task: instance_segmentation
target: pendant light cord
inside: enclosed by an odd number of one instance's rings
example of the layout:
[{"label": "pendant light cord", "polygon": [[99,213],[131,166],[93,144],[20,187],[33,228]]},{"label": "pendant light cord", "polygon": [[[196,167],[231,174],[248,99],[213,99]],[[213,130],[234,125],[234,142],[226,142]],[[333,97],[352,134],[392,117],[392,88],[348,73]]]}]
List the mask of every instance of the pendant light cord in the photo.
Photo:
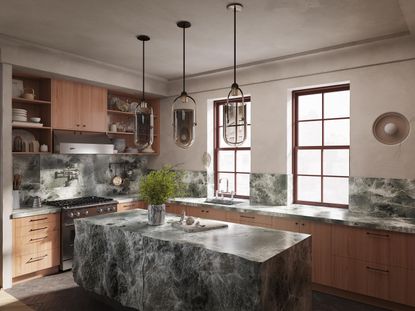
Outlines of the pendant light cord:
[{"label": "pendant light cord", "polygon": [[143,41],[143,51],[142,68],[142,100],[144,103],[145,99],[145,41]]},{"label": "pendant light cord", "polygon": [[234,5],[234,84],[236,84],[236,5]]},{"label": "pendant light cord", "polygon": [[183,81],[183,92],[185,92],[185,28],[183,28],[183,73],[182,77]]}]

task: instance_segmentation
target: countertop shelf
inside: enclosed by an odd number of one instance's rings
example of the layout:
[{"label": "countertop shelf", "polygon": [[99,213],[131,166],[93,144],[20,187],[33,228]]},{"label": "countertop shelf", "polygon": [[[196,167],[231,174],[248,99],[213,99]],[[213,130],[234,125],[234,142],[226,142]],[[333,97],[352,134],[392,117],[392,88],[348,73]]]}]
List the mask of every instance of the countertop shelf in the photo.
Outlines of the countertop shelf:
[{"label": "countertop shelf", "polygon": [[12,100],[12,102],[17,103],[34,104],[51,104],[51,101],[39,100],[36,99],[32,100],[17,97],[13,97]]}]

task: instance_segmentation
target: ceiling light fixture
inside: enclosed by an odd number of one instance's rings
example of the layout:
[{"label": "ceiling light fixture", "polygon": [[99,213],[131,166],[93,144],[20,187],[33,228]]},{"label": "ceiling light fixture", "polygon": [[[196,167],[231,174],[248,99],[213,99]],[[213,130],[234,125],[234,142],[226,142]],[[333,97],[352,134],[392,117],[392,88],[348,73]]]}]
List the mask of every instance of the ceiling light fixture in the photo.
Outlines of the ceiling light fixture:
[{"label": "ceiling light fixture", "polygon": [[143,35],[138,35],[137,39],[142,42],[142,97],[140,103],[135,110],[135,122],[134,141],[136,146],[139,151],[141,151],[149,147],[153,144],[154,136],[154,115],[152,107],[146,102],[145,97],[145,42],[150,40],[149,36]]},{"label": "ceiling light fixture", "polygon": [[234,73],[234,81],[228,94],[226,103],[223,106],[223,138],[226,144],[233,146],[239,146],[246,140],[247,132],[246,104],[244,101],[244,96],[243,92],[236,81],[236,18],[237,12],[242,12],[243,5],[239,3],[231,3],[227,5],[227,9],[233,11],[234,17]]},{"label": "ceiling light fixture", "polygon": [[183,78],[182,76],[183,84],[183,89],[181,94],[174,100],[172,108],[173,120],[173,137],[176,145],[184,149],[188,148],[193,144],[195,137],[196,115],[196,102],[192,97],[188,95],[185,89],[185,29],[191,27],[191,23],[187,21],[180,21],[176,23],[178,27],[183,29]]}]

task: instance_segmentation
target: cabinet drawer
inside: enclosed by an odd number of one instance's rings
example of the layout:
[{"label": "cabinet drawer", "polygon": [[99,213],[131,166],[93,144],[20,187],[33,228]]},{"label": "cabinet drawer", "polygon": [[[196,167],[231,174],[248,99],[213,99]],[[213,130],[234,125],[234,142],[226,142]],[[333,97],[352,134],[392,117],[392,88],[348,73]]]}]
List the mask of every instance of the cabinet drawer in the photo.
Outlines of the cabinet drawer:
[{"label": "cabinet drawer", "polygon": [[272,227],[272,217],[270,216],[259,215],[251,213],[239,213],[239,223],[244,224],[250,225],[254,225],[268,227]]},{"label": "cabinet drawer", "polygon": [[21,256],[21,255],[37,253],[42,252],[53,249],[60,249],[60,231],[52,231],[50,232],[38,233],[31,235],[27,235],[14,238],[13,244],[13,248],[14,256]]},{"label": "cabinet drawer", "polygon": [[15,277],[30,273],[49,268],[59,265],[60,261],[60,251],[58,247],[57,249],[47,250],[46,251],[23,255],[14,257],[13,272],[13,277]]},{"label": "cabinet drawer", "polygon": [[226,221],[226,212],[224,211],[212,208],[201,208],[200,212],[199,217],[204,218],[206,218],[216,220]]},{"label": "cabinet drawer", "polygon": [[[43,235],[49,234],[52,232],[60,232],[60,225],[59,218],[55,216],[56,218],[49,222],[46,222],[42,219],[47,217],[39,217],[39,222],[33,222],[31,223],[27,221],[19,223],[18,224],[17,219],[13,221],[13,237],[16,239],[24,236]],[[21,226],[22,223],[29,225]]]},{"label": "cabinet drawer", "polygon": [[56,213],[54,214],[50,214],[34,216],[29,217],[19,218],[13,220],[13,223],[15,227],[25,227],[27,226],[32,228],[36,228],[41,227],[46,224],[50,224],[52,225],[59,224],[60,222],[60,213]]},{"label": "cabinet drawer", "polygon": [[166,207],[166,212],[169,213],[180,215],[184,212],[182,211],[186,211],[186,206],[173,204],[167,204]]},{"label": "cabinet drawer", "polygon": [[272,226],[274,229],[287,231],[298,232],[299,232],[300,228],[300,221],[297,219],[283,218],[273,217],[272,222]]},{"label": "cabinet drawer", "polygon": [[336,256],[341,256],[365,261],[377,264],[386,265],[390,265],[391,243],[391,234],[387,232],[374,230],[366,230],[341,226],[334,226],[333,231],[333,254]]},{"label": "cabinet drawer", "polygon": [[145,206],[144,202],[140,201],[135,201],[133,202],[123,203],[119,203],[117,206],[117,210],[118,212],[123,211],[131,210],[140,208],[144,208]]}]

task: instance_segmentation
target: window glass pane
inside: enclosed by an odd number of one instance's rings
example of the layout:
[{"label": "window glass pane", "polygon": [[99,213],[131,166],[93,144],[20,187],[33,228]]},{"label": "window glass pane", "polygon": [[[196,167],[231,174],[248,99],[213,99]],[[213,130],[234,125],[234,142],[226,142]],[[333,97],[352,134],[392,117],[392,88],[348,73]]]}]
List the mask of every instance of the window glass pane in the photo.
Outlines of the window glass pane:
[{"label": "window glass pane", "polygon": [[349,150],[345,149],[339,149],[335,150],[323,150],[323,174],[326,175],[349,176]]},{"label": "window glass pane", "polygon": [[341,91],[337,92],[330,92],[324,94],[324,118],[328,118],[349,117],[350,115],[350,91]]},{"label": "window glass pane", "polygon": [[236,179],[237,177],[237,195],[249,196],[250,192],[250,175],[248,174],[237,174]]},{"label": "window glass pane", "polygon": [[319,177],[297,176],[297,199],[301,201],[307,201],[320,202],[321,200],[321,178]]},{"label": "window glass pane", "polygon": [[324,145],[350,145],[350,119],[345,120],[335,120],[325,121],[324,138]]},{"label": "window glass pane", "polygon": [[251,102],[246,102],[246,107],[247,119],[247,123],[250,124],[251,124],[252,121],[251,116]]},{"label": "window glass pane", "polygon": [[323,180],[323,188],[324,186],[323,198],[324,202],[328,203],[343,204],[348,204],[349,190],[349,185],[348,178],[325,177]]},{"label": "window glass pane", "polygon": [[236,154],[236,171],[239,172],[250,172],[251,160],[251,153],[249,150],[243,151],[245,150],[238,150]]},{"label": "window glass pane", "polygon": [[221,171],[229,171],[234,172],[234,162],[235,160],[234,155],[234,151],[218,151],[218,170]]},{"label": "window glass pane", "polygon": [[321,173],[321,150],[298,150],[297,159],[297,170],[298,174],[303,174],[320,175]]},{"label": "window glass pane", "polygon": [[320,121],[311,121],[309,122],[299,122],[298,125],[298,140],[299,146],[321,146],[322,142],[322,122]]},{"label": "window glass pane", "polygon": [[221,191],[229,191],[227,192],[235,191],[234,184],[234,176],[236,175],[229,173],[218,173],[218,190]]},{"label": "window glass pane", "polygon": [[298,96],[298,118],[299,120],[322,119],[322,94],[320,93],[321,94],[304,95]]},{"label": "window glass pane", "polygon": [[218,125],[221,126],[223,125],[223,105],[219,105],[218,110]]}]

